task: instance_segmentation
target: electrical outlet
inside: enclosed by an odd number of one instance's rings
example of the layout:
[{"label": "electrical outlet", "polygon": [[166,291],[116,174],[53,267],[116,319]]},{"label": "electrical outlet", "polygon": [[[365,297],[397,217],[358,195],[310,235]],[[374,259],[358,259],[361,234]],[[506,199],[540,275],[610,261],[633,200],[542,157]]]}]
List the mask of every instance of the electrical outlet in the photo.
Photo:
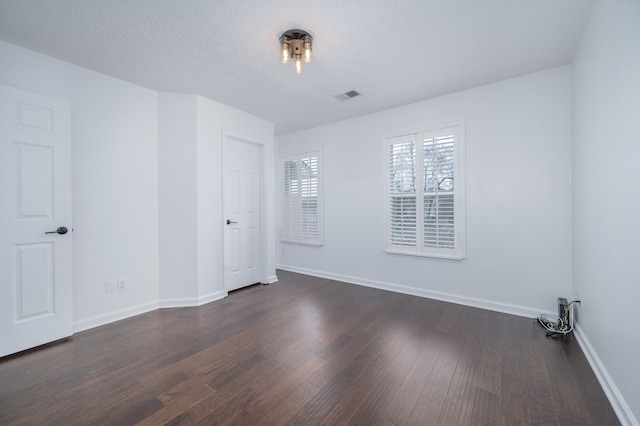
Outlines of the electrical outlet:
[{"label": "electrical outlet", "polygon": [[125,279],[118,279],[117,282],[117,290],[119,291],[123,291],[127,289],[127,287]]},{"label": "electrical outlet", "polygon": [[110,281],[105,281],[105,293],[108,294],[113,293],[117,290],[116,289],[117,284],[115,280],[108,280]]}]

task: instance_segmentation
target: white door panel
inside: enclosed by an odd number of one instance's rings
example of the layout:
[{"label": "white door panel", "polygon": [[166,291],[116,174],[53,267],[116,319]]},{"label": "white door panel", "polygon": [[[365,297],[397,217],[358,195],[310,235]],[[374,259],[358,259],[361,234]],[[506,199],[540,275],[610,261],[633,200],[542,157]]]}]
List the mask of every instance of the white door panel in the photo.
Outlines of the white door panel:
[{"label": "white door panel", "polygon": [[229,291],[260,282],[261,278],[261,227],[260,204],[260,175],[261,171],[260,156],[260,147],[249,142],[227,136],[224,143],[224,185],[225,241],[225,289]]},{"label": "white door panel", "polygon": [[71,166],[70,143],[70,108],[67,102],[6,86],[0,85],[0,357],[72,335],[72,303],[71,234],[48,233],[62,227],[71,228]]}]

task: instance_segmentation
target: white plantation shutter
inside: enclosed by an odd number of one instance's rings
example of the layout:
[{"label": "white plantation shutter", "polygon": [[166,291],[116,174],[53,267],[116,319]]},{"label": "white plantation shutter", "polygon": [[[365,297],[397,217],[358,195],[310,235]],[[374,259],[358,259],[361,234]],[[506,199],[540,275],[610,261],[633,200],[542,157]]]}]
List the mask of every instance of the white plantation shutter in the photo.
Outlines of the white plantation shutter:
[{"label": "white plantation shutter", "polygon": [[423,135],[424,196],[424,237],[423,241],[424,247],[444,248],[453,249],[455,241],[454,234],[454,150],[454,140],[453,129],[449,133],[441,136]]},{"label": "white plantation shutter", "polygon": [[320,194],[320,159],[319,150],[313,152],[283,157],[282,162],[282,220],[280,237],[281,241],[305,244],[316,245],[322,245],[320,209],[321,205]]},{"label": "white plantation shutter", "polygon": [[299,161],[301,182],[300,213],[300,235],[302,240],[315,240],[319,239],[318,213],[318,156],[310,156],[306,158],[303,158]]},{"label": "white plantation shutter", "polygon": [[283,164],[283,220],[281,234],[282,239],[287,240],[298,237],[300,225],[299,208],[300,192],[297,165],[297,160],[286,160]]},{"label": "white plantation shutter", "polygon": [[390,240],[393,245],[416,247],[417,225],[416,217],[417,210],[416,201],[417,197],[416,186],[416,137],[398,137],[389,145],[389,221]]},{"label": "white plantation shutter", "polygon": [[425,194],[424,199],[424,237],[423,241],[424,247],[445,248],[453,249],[455,244],[454,231],[454,198],[452,193],[448,194],[436,193],[438,194]]},{"label": "white plantation shutter", "polygon": [[464,123],[460,122],[449,126],[387,139],[388,183],[387,203],[388,231],[387,252],[460,259],[465,256],[464,241],[464,184],[463,173]]},{"label": "white plantation shutter", "polygon": [[415,194],[412,196],[408,194],[397,194],[391,196],[391,205],[390,209],[391,219],[391,243],[404,246],[416,246],[416,199]]}]

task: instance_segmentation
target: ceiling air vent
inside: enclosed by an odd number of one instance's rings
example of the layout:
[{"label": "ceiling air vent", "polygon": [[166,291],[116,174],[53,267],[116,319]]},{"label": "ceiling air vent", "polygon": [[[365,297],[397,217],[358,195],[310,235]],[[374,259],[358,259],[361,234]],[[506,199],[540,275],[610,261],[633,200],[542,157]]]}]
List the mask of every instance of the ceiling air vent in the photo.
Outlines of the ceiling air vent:
[{"label": "ceiling air vent", "polygon": [[346,100],[360,95],[361,94],[354,90],[352,90],[347,92],[336,96],[339,100]]}]

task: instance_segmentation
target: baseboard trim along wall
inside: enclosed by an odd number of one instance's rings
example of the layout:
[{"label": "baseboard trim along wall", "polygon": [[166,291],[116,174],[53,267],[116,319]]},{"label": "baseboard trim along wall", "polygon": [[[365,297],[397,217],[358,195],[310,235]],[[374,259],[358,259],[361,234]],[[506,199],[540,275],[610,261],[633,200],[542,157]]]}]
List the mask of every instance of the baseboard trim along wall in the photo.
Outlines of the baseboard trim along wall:
[{"label": "baseboard trim along wall", "polygon": [[73,332],[76,333],[97,327],[145,313],[164,308],[194,307],[203,305],[224,298],[229,294],[225,291],[219,291],[197,298],[165,299],[140,305],[79,321],[73,324]]},{"label": "baseboard trim along wall", "polygon": [[293,267],[285,265],[278,265],[277,269],[304,274],[368,287],[400,293],[437,300],[494,311],[514,315],[531,318],[535,318],[543,313],[552,317],[557,315],[557,313],[551,312],[542,312],[532,308],[495,302],[487,300],[467,297],[446,293],[432,291],[406,286],[345,275],[331,273],[303,268]]},{"label": "baseboard trim along wall", "polygon": [[575,324],[574,333],[579,344],[589,363],[619,419],[623,426],[639,426],[638,420],[635,417],[610,376],[579,324]]},{"label": "baseboard trim along wall", "polygon": [[190,298],[168,299],[161,299],[159,302],[159,308],[167,308],[190,307],[201,306],[201,305],[215,301],[224,298],[229,294],[225,291],[220,291],[196,298]]},{"label": "baseboard trim along wall", "polygon": [[137,315],[149,312],[158,309],[159,306],[157,301],[156,301],[136,306],[90,318],[77,322],[73,323],[73,332],[76,333],[124,319]]}]

